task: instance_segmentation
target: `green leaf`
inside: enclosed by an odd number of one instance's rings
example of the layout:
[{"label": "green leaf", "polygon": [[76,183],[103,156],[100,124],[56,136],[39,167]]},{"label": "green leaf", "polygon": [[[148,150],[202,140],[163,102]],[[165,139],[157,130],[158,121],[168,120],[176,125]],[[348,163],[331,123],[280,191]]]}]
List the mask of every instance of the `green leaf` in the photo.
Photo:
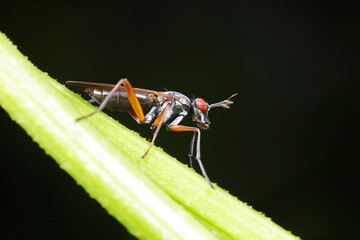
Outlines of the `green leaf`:
[{"label": "green leaf", "polygon": [[132,234],[141,239],[299,239],[274,223],[270,219],[259,213],[215,185],[215,190],[210,188],[205,179],[155,146],[144,160],[139,160],[150,144],[138,135],[104,114],[100,113],[79,122],[75,122],[76,118],[94,111],[94,107],[35,67],[11,43],[4,34],[0,33],[0,104],[17,123],[50,155],[57,161],[61,168],[68,172],[78,183],[112,215],[122,223]]}]

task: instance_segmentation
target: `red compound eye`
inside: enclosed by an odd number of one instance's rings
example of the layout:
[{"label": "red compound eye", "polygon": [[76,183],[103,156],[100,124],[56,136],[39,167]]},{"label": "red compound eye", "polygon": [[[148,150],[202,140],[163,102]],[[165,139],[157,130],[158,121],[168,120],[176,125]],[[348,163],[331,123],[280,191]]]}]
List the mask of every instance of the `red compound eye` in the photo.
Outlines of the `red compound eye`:
[{"label": "red compound eye", "polygon": [[209,107],[208,103],[204,100],[201,98],[196,98],[195,101],[197,106],[202,113],[206,113],[208,111]]}]

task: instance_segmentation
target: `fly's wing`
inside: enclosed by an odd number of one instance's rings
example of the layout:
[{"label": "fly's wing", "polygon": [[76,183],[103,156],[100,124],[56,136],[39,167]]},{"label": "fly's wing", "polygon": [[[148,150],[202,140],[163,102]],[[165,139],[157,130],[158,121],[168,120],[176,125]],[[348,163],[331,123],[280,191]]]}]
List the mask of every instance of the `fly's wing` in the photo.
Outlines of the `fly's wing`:
[{"label": "fly's wing", "polygon": [[[81,91],[86,92],[93,99],[100,104],[115,86],[116,85],[111,84],[97,83],[88,82],[72,81],[67,81],[66,84],[69,87]],[[126,91],[124,87],[120,87],[112,97],[106,107],[107,108],[114,111],[127,112],[131,112],[132,108],[128,99]],[[141,106],[144,112],[148,111],[152,106],[157,103],[158,96],[167,97],[169,96],[167,95],[156,91],[138,88],[133,88]]]},{"label": "fly's wing", "polygon": [[69,87],[76,90],[86,92],[91,88],[96,88],[100,87],[109,89],[111,90],[115,85],[110,84],[96,83],[89,82],[73,81],[67,81],[66,84]]}]

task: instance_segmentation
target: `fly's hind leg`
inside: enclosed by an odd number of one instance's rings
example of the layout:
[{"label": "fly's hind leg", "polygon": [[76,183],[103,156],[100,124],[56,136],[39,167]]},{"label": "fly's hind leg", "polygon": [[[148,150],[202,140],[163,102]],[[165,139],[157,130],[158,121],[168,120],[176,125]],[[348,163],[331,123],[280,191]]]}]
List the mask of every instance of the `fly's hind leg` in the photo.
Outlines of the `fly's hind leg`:
[{"label": "fly's hind leg", "polygon": [[135,94],[135,92],[130,83],[126,78],[124,78],[119,80],[119,81],[110,92],[102,102],[98,108],[98,109],[88,115],[86,115],[77,119],[77,121],[91,116],[103,110],[111,99],[111,98],[121,86],[124,86],[130,103],[135,114],[141,124],[144,120],[144,114],[138,99]]}]

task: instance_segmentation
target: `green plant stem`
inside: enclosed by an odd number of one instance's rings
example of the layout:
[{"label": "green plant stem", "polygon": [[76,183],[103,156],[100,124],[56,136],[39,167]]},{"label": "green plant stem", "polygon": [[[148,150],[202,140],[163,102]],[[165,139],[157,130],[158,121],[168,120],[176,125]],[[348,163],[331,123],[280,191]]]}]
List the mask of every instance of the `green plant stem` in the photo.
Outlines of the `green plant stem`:
[{"label": "green plant stem", "polygon": [[13,47],[3,34],[0,34],[0,101],[1,105],[15,121],[19,123],[36,142],[50,155],[93,197],[116,218],[125,225],[130,232],[141,239],[210,239],[215,237],[207,229],[177,203],[168,196],[151,181],[123,154],[92,126],[85,121],[79,124],[74,121],[74,116],[78,115],[77,111],[71,104],[53,85],[54,81],[48,75],[41,72],[37,69]]},{"label": "green plant stem", "polygon": [[16,49],[4,35],[0,32],[0,104],[19,125],[50,155],[94,198],[112,215],[120,221],[133,235],[143,239],[298,239],[274,223],[270,219],[259,213],[218,187],[214,190],[210,188],[205,180],[195,172],[168,155],[155,146],[144,160],[139,160],[150,144],[138,135],[102,113],[80,122],[73,121],[78,117],[93,111],[94,107],[35,67]]}]

